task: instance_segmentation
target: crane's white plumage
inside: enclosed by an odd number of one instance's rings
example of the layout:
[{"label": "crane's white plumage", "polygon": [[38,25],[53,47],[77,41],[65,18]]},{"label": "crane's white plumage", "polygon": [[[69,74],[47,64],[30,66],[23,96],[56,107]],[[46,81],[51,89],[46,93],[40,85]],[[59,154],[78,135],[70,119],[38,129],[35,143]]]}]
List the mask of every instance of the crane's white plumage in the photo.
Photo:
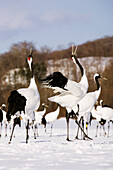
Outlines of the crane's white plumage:
[{"label": "crane's white plumage", "polygon": [[97,116],[97,120],[100,121],[102,117],[103,119],[108,121],[113,120],[113,109],[109,107],[102,107],[102,108],[94,112],[97,112],[95,113]]},{"label": "crane's white plumage", "polygon": [[[87,91],[88,87],[88,82],[87,77],[85,73],[85,70],[81,65],[77,59],[78,58],[74,58],[75,54],[73,56],[72,54],[72,59],[75,64],[77,63],[79,65],[81,72],[82,75],[81,80],[79,83],[76,82],[68,79],[67,83],[64,88],[64,89],[60,91],[61,88],[57,87],[56,88],[57,89],[56,92],[61,92],[61,94],[48,98],[48,100],[53,101],[51,102],[55,102],[59,104],[63,107],[67,107],[65,108],[72,110],[76,113],[78,110],[77,104],[85,95]],[[53,88],[55,89],[55,87]],[[67,90],[64,90],[65,89]]]},{"label": "crane's white plumage", "polygon": [[102,107],[102,100],[100,100],[100,105],[98,105],[98,101],[96,101],[95,105],[92,109],[91,112],[93,117],[98,121],[100,121],[101,117],[98,113],[97,111],[101,109]]},{"label": "crane's white plumage", "polygon": [[34,76],[33,78],[31,78],[30,84],[28,88],[23,88],[16,90],[27,99],[25,109],[25,113],[28,117],[28,119],[32,120],[33,114],[33,112],[39,108],[40,102],[40,97],[37,86],[35,82]]},{"label": "crane's white plumage", "polygon": [[92,112],[92,115],[95,119],[96,117],[97,123],[96,136],[97,138],[98,127],[100,122],[100,128],[101,130],[101,126],[103,126],[104,134],[105,136],[106,134],[104,124],[105,124],[107,120],[108,124],[108,137],[109,135],[110,121],[113,120],[113,109],[107,105],[103,105],[103,100],[100,100],[100,105],[96,105],[99,103],[96,104],[94,108],[93,108],[91,112]]},{"label": "crane's white plumage", "polygon": [[[95,103],[98,99],[100,95],[101,91],[101,89],[100,85],[98,81],[99,77],[100,79],[101,77],[100,75],[96,73],[94,76],[94,80],[96,81],[97,85],[97,89],[95,91],[86,93],[86,95],[78,102],[79,108],[79,113],[78,120],[81,120],[82,117],[87,125],[90,121],[91,111]],[[77,134],[76,138],[78,138],[78,131]],[[86,127],[88,131],[88,127],[86,125]]]},{"label": "crane's white plumage", "polygon": [[46,107],[49,107],[43,103],[42,105],[44,109],[41,111],[35,111],[35,119],[34,124],[38,124],[36,123],[41,124],[42,118],[46,112],[47,108],[46,110]]},{"label": "crane's white plumage", "polygon": [[[39,94],[37,86],[35,80],[33,73],[33,63],[32,52],[28,57],[28,58],[27,62],[28,60],[29,67],[31,71],[32,76],[30,82],[29,87],[27,88],[22,88],[17,90],[17,93],[15,90],[15,93],[13,92],[14,95],[16,92],[16,96],[17,95],[21,97],[20,102],[23,98],[24,102],[24,103],[25,110],[24,108],[25,115],[23,112],[22,117],[26,124],[26,143],[27,143],[29,138],[28,131],[29,127],[29,123],[33,123],[35,118],[35,113],[34,115],[35,109],[36,111],[39,107],[40,103],[40,94]],[[15,123],[13,123],[13,128],[12,133],[10,137],[10,142],[8,143],[11,143],[12,136],[14,131],[15,125]],[[10,99],[11,98],[13,97],[10,94]],[[25,99],[26,101],[26,106],[25,103]],[[10,100],[11,103],[11,99]],[[15,114],[16,116],[16,113]]]},{"label": "crane's white plumage", "polygon": [[[40,104],[40,94],[39,94],[37,86],[35,80],[34,76],[33,76],[30,81],[30,84],[28,88],[22,88],[17,90],[19,93],[27,99],[25,109],[25,114],[27,115],[27,119],[30,119],[32,122],[32,120],[34,116],[33,117],[33,112],[39,108]],[[28,63],[31,70],[32,70],[32,58],[31,54],[28,58]]]},{"label": "crane's white plumage", "polygon": [[62,93],[58,95],[51,97],[48,98],[49,101],[58,103],[59,104],[63,107],[67,108],[67,111],[69,108],[71,112],[72,109],[75,113],[78,111],[78,108],[76,104],[77,104],[77,103],[80,99],[72,94],[72,93],[67,91],[67,92]]},{"label": "crane's white plumage", "polygon": [[77,50],[76,48],[74,53],[73,51],[73,47],[72,50],[72,56],[71,56],[73,63],[78,65],[81,71],[81,75],[82,75],[81,79],[79,83],[71,80],[65,77],[62,73],[58,72],[53,72],[55,73],[51,74],[48,76],[43,80],[43,84],[50,88],[54,89],[54,92],[58,92],[63,93],[66,91],[70,92],[78,98],[80,98],[81,99],[86,93],[88,89],[88,82],[87,77],[85,71],[85,70],[82,66],[79,61],[76,57],[76,50]]},{"label": "crane's white plumage", "polygon": [[[51,136],[52,134],[52,130],[54,121],[56,121],[60,112],[60,106],[58,106],[56,110],[51,112],[50,112],[43,117],[42,119],[42,123],[43,125],[44,123],[45,129],[47,124],[51,124]],[[46,129],[45,130],[46,132]]]},{"label": "crane's white plumage", "polygon": [[84,116],[84,114],[88,113],[89,114],[93,108],[93,107],[95,103],[98,99],[100,95],[101,91],[101,87],[100,86],[99,90],[97,90],[93,92],[86,93],[86,95],[78,102],[79,106],[79,117]]},{"label": "crane's white plumage", "polygon": [[72,56],[72,59],[75,64],[77,63],[79,65],[81,72],[82,77],[81,78],[80,82],[78,83],[74,81],[70,80],[68,80],[67,87],[70,92],[76,96],[79,97],[81,96],[81,98],[85,95],[88,89],[88,82],[85,70],[81,65],[76,57],[74,59],[74,56]]},{"label": "crane's white plumage", "polygon": [[58,106],[56,110],[48,113],[48,114],[45,115],[46,122],[49,123],[53,123],[56,119],[57,121],[58,116],[60,112],[60,107]]},{"label": "crane's white plumage", "polygon": [[[54,94],[55,93],[59,92],[62,93],[67,91],[70,92],[77,97],[81,97],[81,98],[86,94],[88,87],[88,82],[87,77],[85,73],[85,69],[84,72],[84,74],[81,78],[81,79],[79,83],[71,80],[69,78],[67,83],[64,88],[64,89],[57,87],[50,87],[54,90]],[[64,90],[65,89],[67,90]]]}]

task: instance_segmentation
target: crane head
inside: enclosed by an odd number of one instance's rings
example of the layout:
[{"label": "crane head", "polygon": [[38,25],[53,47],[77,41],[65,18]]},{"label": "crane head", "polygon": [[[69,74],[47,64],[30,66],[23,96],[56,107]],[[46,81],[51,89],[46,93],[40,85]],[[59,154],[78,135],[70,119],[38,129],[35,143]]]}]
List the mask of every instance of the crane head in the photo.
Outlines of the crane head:
[{"label": "crane head", "polygon": [[30,70],[32,70],[32,64],[33,60],[32,55],[33,52],[31,48],[30,53],[30,55],[28,57],[28,61],[27,59]]}]

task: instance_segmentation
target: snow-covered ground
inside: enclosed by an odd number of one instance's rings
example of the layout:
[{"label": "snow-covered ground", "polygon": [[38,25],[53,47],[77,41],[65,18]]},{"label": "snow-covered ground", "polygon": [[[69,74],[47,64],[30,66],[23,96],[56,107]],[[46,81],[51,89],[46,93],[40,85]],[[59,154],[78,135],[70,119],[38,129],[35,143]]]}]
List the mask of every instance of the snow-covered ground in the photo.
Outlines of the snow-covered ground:
[{"label": "snow-covered ground", "polygon": [[45,133],[43,126],[39,126],[39,137],[36,139],[33,138],[33,133],[31,128],[30,131],[30,138],[28,144],[25,143],[25,131],[24,127],[19,128],[17,125],[15,132],[16,137],[13,139],[11,144],[8,144],[9,138],[9,134],[8,137],[4,137],[4,128],[2,132],[2,136],[0,139],[0,170],[54,170],[58,169],[59,170],[96,170],[113,170],[113,125],[111,124],[110,134],[109,138],[101,136],[95,137],[96,125],[95,121],[93,119],[92,125],[89,130],[89,136],[94,139],[89,141],[79,140],[74,140],[77,128],[73,119],[70,122],[70,136],[71,142],[66,141],[66,124],[65,117],[57,120],[54,124],[53,129],[53,134],[50,138],[50,126],[48,125],[47,129],[47,133]]}]

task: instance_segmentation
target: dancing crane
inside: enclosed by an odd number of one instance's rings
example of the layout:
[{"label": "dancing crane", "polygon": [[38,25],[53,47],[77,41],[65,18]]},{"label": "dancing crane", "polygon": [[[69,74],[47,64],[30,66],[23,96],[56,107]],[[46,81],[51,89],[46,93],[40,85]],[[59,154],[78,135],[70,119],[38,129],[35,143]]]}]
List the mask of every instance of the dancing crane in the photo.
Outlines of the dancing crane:
[{"label": "dancing crane", "polygon": [[[78,113],[78,104],[77,106],[78,101],[82,99],[86,93],[88,88],[88,82],[87,77],[85,71],[85,70],[80,63],[76,57],[77,46],[74,53],[73,50],[73,45],[72,47],[72,56],[71,54],[72,61],[78,65],[81,71],[81,73],[82,77],[80,82],[78,83],[74,81],[70,80],[65,77],[64,79],[59,76],[54,76],[54,74],[57,75],[56,72],[44,79],[44,84],[45,84],[51,88],[56,89],[54,90],[61,93],[61,94],[51,97],[48,98],[49,101],[55,102],[61,105],[61,106],[66,108],[66,112],[67,130],[67,139],[69,142],[69,119],[71,114],[75,114]],[[61,76],[61,73],[60,74]]]},{"label": "dancing crane", "polygon": [[56,90],[53,92],[60,92],[60,93],[69,91],[70,92],[74,95],[79,97],[77,98],[81,98],[86,94],[88,87],[88,82],[87,77],[85,71],[85,70],[82,66],[79,61],[76,57],[77,56],[76,51],[77,53],[77,47],[76,47],[74,52],[73,50],[73,45],[72,48],[72,53],[71,58],[74,64],[77,64],[79,66],[81,73],[81,79],[79,83],[71,80],[66,77],[60,72],[54,72],[46,77],[47,78],[43,79],[43,85],[45,85],[45,86]]}]

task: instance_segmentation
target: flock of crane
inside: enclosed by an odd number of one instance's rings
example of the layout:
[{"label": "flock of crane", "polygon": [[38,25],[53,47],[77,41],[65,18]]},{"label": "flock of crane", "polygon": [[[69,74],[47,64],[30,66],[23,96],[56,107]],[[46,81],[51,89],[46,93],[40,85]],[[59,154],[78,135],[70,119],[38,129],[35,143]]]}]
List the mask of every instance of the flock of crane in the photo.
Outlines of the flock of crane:
[{"label": "flock of crane", "polygon": [[[53,122],[57,119],[60,112],[60,106],[66,108],[67,135],[67,140],[70,141],[69,136],[69,119],[71,116],[75,118],[75,122],[77,123],[78,127],[76,138],[78,140],[79,129],[81,129],[83,135],[83,139],[92,139],[88,135],[88,124],[91,123],[92,117],[97,120],[97,124],[96,137],[98,129],[100,122],[100,126],[103,126],[104,133],[106,136],[104,125],[108,120],[108,137],[109,135],[109,131],[110,123],[113,119],[113,109],[105,105],[100,104],[100,106],[98,106],[97,102],[99,98],[101,91],[101,87],[98,79],[105,79],[100,74],[96,73],[94,76],[94,80],[97,86],[96,90],[92,92],[88,92],[88,81],[87,76],[85,70],[77,58],[77,46],[74,51],[73,45],[72,48],[72,53],[71,58],[74,64],[79,66],[81,73],[81,79],[79,83],[71,80],[67,78],[60,72],[55,72],[49,75],[44,79],[42,81],[43,88],[44,87],[53,89],[53,91],[56,95],[48,98],[49,101],[54,102],[58,105],[56,110],[46,114],[46,107],[48,107],[44,102],[42,105],[44,111],[37,111],[40,105],[40,95],[36,84],[34,75],[33,70],[33,61],[32,50],[27,60],[32,75],[29,86],[28,88],[23,88],[16,90],[11,91],[10,95],[7,100],[8,104],[8,112],[3,112],[4,104],[0,110],[0,118],[1,126],[2,128],[2,122],[6,123],[5,124],[5,129],[7,129],[7,123],[13,124],[10,138],[9,143],[11,143],[12,138],[15,127],[17,124],[21,127],[21,118],[25,122],[26,132],[26,143],[28,143],[29,135],[29,127],[31,126],[34,131],[34,139],[38,134],[38,127],[37,129],[38,124],[43,124],[46,129],[46,123],[51,123],[53,126]],[[86,124],[86,133],[84,130],[84,121]],[[7,136],[7,131],[4,135]],[[1,131],[0,134],[1,137]]]}]

